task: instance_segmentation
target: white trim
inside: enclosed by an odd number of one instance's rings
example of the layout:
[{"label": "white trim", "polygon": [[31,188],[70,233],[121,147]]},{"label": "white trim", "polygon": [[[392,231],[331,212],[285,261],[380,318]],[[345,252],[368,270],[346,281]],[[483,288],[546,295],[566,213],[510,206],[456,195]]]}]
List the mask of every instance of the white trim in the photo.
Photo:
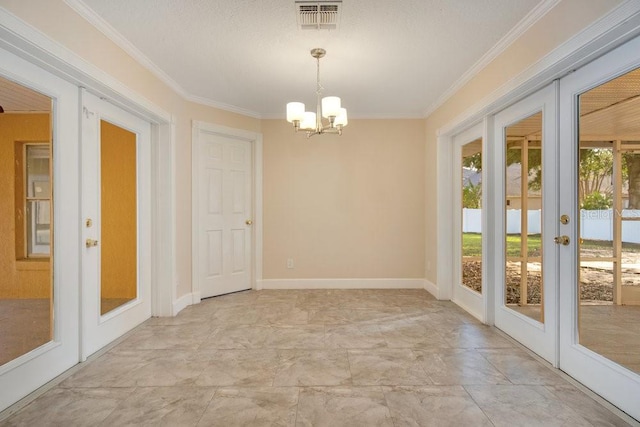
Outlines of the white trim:
[{"label": "white trim", "polygon": [[438,252],[436,261],[437,269],[436,271],[438,283],[444,283],[449,285],[438,287],[435,296],[440,300],[450,300],[452,295],[453,271],[454,266],[452,257],[453,253],[453,243],[451,238],[453,231],[452,202],[453,192],[452,173],[453,151],[452,136],[446,135],[437,137],[437,162],[436,166],[437,182],[437,238],[436,236]]},{"label": "white trim", "polygon": [[[461,300],[456,300],[452,301],[453,303],[457,305],[468,313],[474,317],[479,321],[483,323],[485,323],[485,321],[482,317],[482,313],[478,313],[475,309],[476,308],[466,304],[464,300],[460,299]],[[474,292],[470,290],[469,290],[469,292]]]},{"label": "white trim", "polygon": [[153,231],[153,256],[154,262],[152,296],[152,315],[157,316],[170,316],[175,315],[172,308],[173,302],[176,298],[177,285],[176,280],[177,269],[175,252],[176,226],[175,179],[176,175],[175,158],[175,120],[170,123],[152,126],[153,171]]},{"label": "white trim", "polygon": [[438,299],[438,293],[439,291],[438,286],[427,279],[422,279],[423,281],[423,288],[428,292]]},{"label": "white trim", "polygon": [[471,67],[428,107],[423,116],[427,117],[441,106],[459,90],[470,81],[483,69],[506,50],[509,46],[526,32],[560,2],[560,0],[544,0],[535,7],[523,18]]},{"label": "white trim", "polygon": [[333,279],[267,279],[259,281],[259,285],[261,289],[424,289],[433,294],[432,290],[434,286],[431,283],[428,290],[425,279],[412,279],[400,278],[402,279],[380,278],[354,278],[344,279],[337,278]]},{"label": "white trim", "polygon": [[[263,118],[260,113],[250,110],[228,104],[220,102],[203,97],[191,94],[187,94],[183,97],[188,101],[193,102],[201,105],[208,106],[226,111],[243,115],[259,119]],[[282,118],[282,116],[277,118]]]},{"label": "white trim", "polygon": [[174,316],[190,305],[200,303],[200,298],[195,299],[193,293],[187,293],[174,301],[172,305],[172,311]]},{"label": "white trim", "polygon": [[191,167],[192,175],[192,278],[192,291],[198,302],[200,301],[199,265],[199,240],[198,235],[199,213],[199,186],[199,149],[200,133],[204,131],[238,139],[242,139],[250,142],[252,146],[253,161],[252,168],[252,186],[253,222],[252,229],[253,235],[251,287],[255,290],[260,289],[260,283],[262,279],[263,263],[263,226],[262,222],[263,214],[263,174],[263,141],[262,134],[242,129],[233,128],[216,124],[200,121],[192,120],[192,139],[191,143],[192,159]]},{"label": "white trim", "polygon": [[508,105],[543,87],[553,80],[562,76],[589,62],[640,33],[640,2],[632,0],[626,0],[607,14],[547,54],[535,63],[469,108],[438,130],[438,135],[451,134],[456,133],[481,120],[488,114],[494,113]]}]

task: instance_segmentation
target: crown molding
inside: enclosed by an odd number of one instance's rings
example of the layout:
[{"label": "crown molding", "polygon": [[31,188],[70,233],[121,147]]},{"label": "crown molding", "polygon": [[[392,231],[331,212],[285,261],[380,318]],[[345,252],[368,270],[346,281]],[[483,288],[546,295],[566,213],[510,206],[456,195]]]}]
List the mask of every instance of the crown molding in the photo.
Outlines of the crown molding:
[{"label": "crown molding", "polygon": [[506,34],[488,51],[433,103],[429,107],[424,113],[424,117],[427,117],[441,106],[459,90],[470,81],[483,69],[501,54],[515,41],[520,37],[560,2],[560,0],[544,0],[535,7]]},{"label": "crown molding", "polygon": [[180,85],[162,70],[150,59],[145,55],[99,15],[80,0],[63,0],[66,4],[114,43],[123,50],[137,62],[150,71],[163,82],[183,97],[189,95]]},{"label": "crown molding", "polygon": [[177,82],[167,74],[149,58],[144,54],[119,32],[92,9],[87,6],[82,0],[63,0],[66,4],[115,44],[122,49],[137,62],[149,71],[184,99],[199,104],[255,118],[261,118],[259,113],[249,110],[216,101],[208,98],[197,96],[187,91]]},{"label": "crown molding", "polygon": [[190,94],[187,94],[184,99],[191,102],[235,113],[254,118],[259,119],[263,118],[260,113],[250,110],[219,102],[212,100],[208,98],[198,96]]}]

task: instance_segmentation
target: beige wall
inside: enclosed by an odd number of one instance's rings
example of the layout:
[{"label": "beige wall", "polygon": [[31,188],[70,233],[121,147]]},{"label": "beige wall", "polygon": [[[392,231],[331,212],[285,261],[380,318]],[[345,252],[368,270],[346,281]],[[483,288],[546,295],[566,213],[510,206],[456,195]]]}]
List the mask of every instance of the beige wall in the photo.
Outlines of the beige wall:
[{"label": "beige wall", "polygon": [[16,235],[22,233],[16,233],[15,165],[15,142],[45,142],[50,140],[50,121],[49,114],[0,114],[0,298],[49,298],[51,294],[50,271],[49,259],[17,260],[16,251]]},{"label": "beige wall", "polygon": [[[303,133],[297,134],[286,120],[265,120],[262,127],[264,144],[264,278],[422,278],[424,270],[424,120],[351,120],[341,137],[329,135],[307,138]],[[294,269],[286,269],[287,258],[294,258]]]},{"label": "beige wall", "polygon": [[[436,169],[437,149],[437,130],[452,123],[455,118],[471,110],[476,105],[507,82],[526,70],[546,55],[619,4],[621,0],[563,0],[533,26],[433,113],[426,120],[425,178],[426,182],[425,202],[427,215],[437,207],[437,173]],[[427,243],[426,250],[426,279],[437,284],[438,251],[436,245]],[[437,221],[426,220],[426,242],[435,242],[437,238]]]}]

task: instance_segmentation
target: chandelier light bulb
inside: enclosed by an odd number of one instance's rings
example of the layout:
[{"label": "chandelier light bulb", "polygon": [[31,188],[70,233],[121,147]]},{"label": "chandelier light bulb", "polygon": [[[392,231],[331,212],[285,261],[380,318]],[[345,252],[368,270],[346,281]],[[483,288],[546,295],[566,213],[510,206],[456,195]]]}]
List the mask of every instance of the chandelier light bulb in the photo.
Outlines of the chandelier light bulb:
[{"label": "chandelier light bulb", "polygon": [[304,112],[303,120],[301,121],[300,126],[301,129],[309,131],[314,131],[316,128],[317,123],[316,122],[316,113],[312,112]]},{"label": "chandelier light bulb", "polygon": [[341,101],[339,97],[335,96],[327,96],[322,99],[322,115],[324,118],[335,117],[339,114],[341,106]]},{"label": "chandelier light bulb", "polygon": [[340,108],[340,112],[339,113],[336,117],[334,122],[335,126],[340,126],[345,127],[348,123],[347,114],[347,110],[344,108]]},{"label": "chandelier light bulb", "polygon": [[304,103],[298,102],[289,102],[286,107],[286,111],[287,121],[291,123],[295,121],[302,121],[304,117],[305,107]]}]

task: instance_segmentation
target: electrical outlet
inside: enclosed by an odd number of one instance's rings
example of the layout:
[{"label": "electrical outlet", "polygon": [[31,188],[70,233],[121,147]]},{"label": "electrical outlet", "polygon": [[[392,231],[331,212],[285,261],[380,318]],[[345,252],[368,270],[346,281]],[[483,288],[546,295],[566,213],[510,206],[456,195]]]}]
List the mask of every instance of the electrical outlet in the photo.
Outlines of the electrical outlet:
[{"label": "electrical outlet", "polygon": [[294,262],[293,258],[288,258],[287,261],[287,268],[289,269],[293,269],[294,267]]}]

